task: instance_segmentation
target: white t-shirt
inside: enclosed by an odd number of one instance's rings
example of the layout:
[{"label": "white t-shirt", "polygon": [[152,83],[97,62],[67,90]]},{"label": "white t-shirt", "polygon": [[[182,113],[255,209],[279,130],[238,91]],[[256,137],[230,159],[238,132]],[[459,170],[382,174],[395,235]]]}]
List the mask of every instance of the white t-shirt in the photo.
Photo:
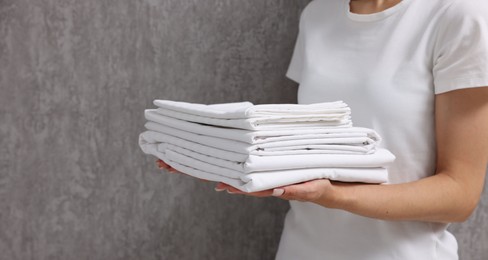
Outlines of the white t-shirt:
[{"label": "white t-shirt", "polygon": [[[457,89],[484,86],[488,86],[488,0],[404,0],[398,5],[379,13],[364,15],[350,13],[348,0],[315,0],[310,3],[302,13],[298,38],[287,76],[299,83],[298,103],[310,103],[343,100],[351,107],[353,125],[372,128],[378,131],[383,138],[382,146],[387,148],[395,154],[397,159],[389,169],[391,183],[409,182],[435,174],[434,95]],[[278,260],[350,259],[373,260],[394,259],[417,260],[439,259],[444,260],[457,259],[457,243],[444,224],[409,221],[390,222],[362,217],[340,210],[329,209],[310,203],[292,201],[290,210],[287,215],[277,256]]]}]

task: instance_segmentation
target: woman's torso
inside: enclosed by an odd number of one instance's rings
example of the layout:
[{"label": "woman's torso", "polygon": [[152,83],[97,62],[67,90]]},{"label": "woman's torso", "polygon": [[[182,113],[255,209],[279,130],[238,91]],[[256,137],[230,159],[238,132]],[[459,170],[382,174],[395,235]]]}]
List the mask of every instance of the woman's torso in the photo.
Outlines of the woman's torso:
[{"label": "woman's torso", "polygon": [[[344,101],[352,108],[352,119],[355,126],[374,128],[383,138],[382,146],[387,148],[398,157],[389,170],[391,184],[417,180],[435,174],[434,99],[435,95],[433,70],[437,29],[442,16],[454,0],[405,0],[394,7],[373,15],[357,15],[349,12],[347,0],[315,0],[307,7],[302,15],[300,35],[304,51],[300,62],[295,62],[301,66],[298,97],[299,103],[313,103],[340,100]],[[291,208],[287,216],[277,259],[282,260],[291,259],[375,259],[457,259],[457,244],[455,238],[445,230],[447,225],[424,222],[390,222],[365,218],[342,211],[328,209],[309,203],[291,202]]]}]

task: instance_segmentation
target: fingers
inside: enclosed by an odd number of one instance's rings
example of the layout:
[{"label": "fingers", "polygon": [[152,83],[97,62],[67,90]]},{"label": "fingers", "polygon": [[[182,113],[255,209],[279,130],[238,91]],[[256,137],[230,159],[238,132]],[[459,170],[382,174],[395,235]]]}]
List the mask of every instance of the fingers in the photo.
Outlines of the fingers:
[{"label": "fingers", "polygon": [[237,194],[255,197],[267,197],[272,196],[273,192],[273,190],[267,190],[256,192],[249,193],[245,192],[242,191],[236,188],[224,183],[218,183],[215,188],[216,191],[226,191],[231,194]]},{"label": "fingers", "polygon": [[[256,197],[267,197],[272,196],[287,200],[292,200],[314,202],[318,201],[331,187],[331,182],[326,179],[322,179],[281,187],[273,189],[250,193],[244,192],[236,188],[224,183],[218,183],[215,188],[216,191],[226,191],[231,194],[237,194]],[[171,173],[181,173],[160,159],[155,161],[160,170],[161,169],[166,170]],[[206,182],[209,180],[199,179]]]},{"label": "fingers", "polygon": [[[181,172],[172,167],[163,161],[164,160],[159,159],[155,161],[159,169],[165,170],[169,172],[169,173],[180,174],[185,174]],[[208,180],[197,178],[200,180],[206,182],[208,182]]]},{"label": "fingers", "polygon": [[169,169],[170,167],[170,166],[160,159],[159,159],[155,161],[157,162],[156,163],[158,167],[158,168],[163,169]]},{"label": "fingers", "polygon": [[179,171],[178,171],[160,159],[156,160],[156,163],[159,169],[166,170],[171,173],[179,173]]},{"label": "fingers", "polygon": [[330,180],[314,180],[316,181],[311,181],[275,189],[274,191],[276,196],[283,199],[288,200],[292,200],[313,202],[318,201],[330,185]]},{"label": "fingers", "polygon": [[281,198],[281,199],[290,200],[309,201],[313,199],[317,196],[312,188],[306,186],[310,186],[310,184],[306,184],[304,183],[296,185],[292,185],[273,189],[250,193],[244,192],[236,188],[224,183],[218,183],[214,190],[219,191],[226,191],[231,194],[237,194],[256,197],[268,197],[273,196]]}]

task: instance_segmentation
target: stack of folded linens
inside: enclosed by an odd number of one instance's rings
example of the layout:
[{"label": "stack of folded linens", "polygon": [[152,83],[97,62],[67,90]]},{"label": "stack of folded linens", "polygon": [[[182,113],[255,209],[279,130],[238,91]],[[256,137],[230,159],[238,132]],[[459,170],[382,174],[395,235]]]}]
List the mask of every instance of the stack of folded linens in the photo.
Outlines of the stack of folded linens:
[{"label": "stack of folded linens", "polygon": [[311,180],[323,178],[338,181],[350,182],[383,183],[388,181],[387,165],[396,159],[388,150],[377,148],[381,138],[374,130],[352,126],[350,108],[342,101],[306,105],[288,104],[256,105],[246,102],[207,105],[156,99],[154,103],[158,108],[145,110],[145,117],[148,121],[145,126],[147,130],[140,135],[139,144],[145,153],[154,155],[179,171],[201,179],[226,183],[246,192],[254,192]]}]

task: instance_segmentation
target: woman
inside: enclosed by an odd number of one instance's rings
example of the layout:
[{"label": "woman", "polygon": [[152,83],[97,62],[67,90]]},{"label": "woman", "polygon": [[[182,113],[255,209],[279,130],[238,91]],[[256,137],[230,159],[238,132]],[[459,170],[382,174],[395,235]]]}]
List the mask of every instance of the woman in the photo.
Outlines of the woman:
[{"label": "woman", "polygon": [[[245,195],[260,197],[273,196],[290,201],[291,208],[287,215],[278,253],[276,259],[373,259],[458,259],[456,239],[446,229],[447,223],[465,221],[476,207],[482,192],[488,158],[488,87],[488,33],[488,5],[485,0],[316,0],[311,2],[303,12],[300,22],[300,31],[287,76],[300,84],[298,94],[299,104],[343,100],[351,107],[354,125],[375,129],[383,136],[383,145],[396,155],[397,160],[389,170],[391,183],[384,185],[349,184],[318,180]],[[239,194],[244,193],[220,182],[215,190]],[[159,162],[161,168],[169,168],[164,162]]]}]

